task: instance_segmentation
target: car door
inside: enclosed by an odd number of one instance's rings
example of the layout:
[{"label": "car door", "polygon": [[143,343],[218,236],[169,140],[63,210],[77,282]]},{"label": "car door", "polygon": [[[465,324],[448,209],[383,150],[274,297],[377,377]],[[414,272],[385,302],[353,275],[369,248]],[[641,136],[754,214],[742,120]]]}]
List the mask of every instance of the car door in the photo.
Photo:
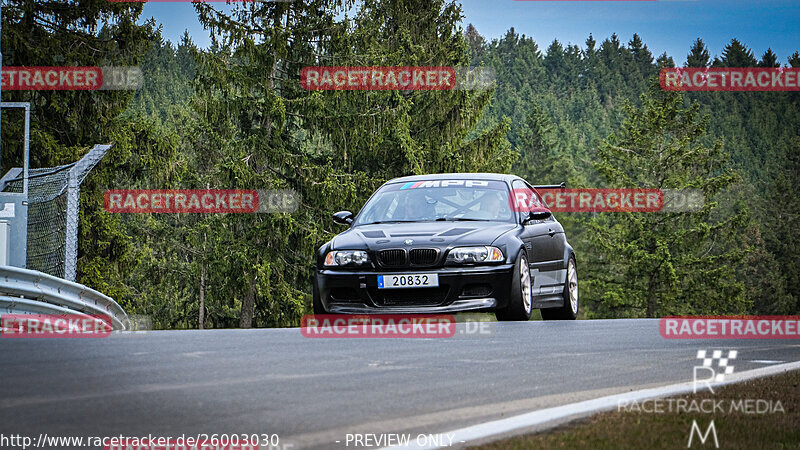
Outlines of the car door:
[{"label": "car door", "polygon": [[[563,261],[563,257],[566,241],[564,230],[560,223],[551,215],[548,219],[528,221],[525,226],[526,230],[525,234],[529,234],[530,248],[526,242],[533,281],[533,296],[539,296],[560,295],[563,289],[566,273]],[[535,201],[530,203],[540,208],[548,208],[533,187],[521,180],[517,180],[519,188],[535,196]],[[527,218],[528,210],[521,214]]]},{"label": "car door", "polygon": [[[546,247],[550,244],[551,239],[548,233],[551,228],[547,222],[542,220],[534,220],[526,221],[532,208],[538,208],[541,202],[534,190],[528,186],[521,180],[515,180],[512,184],[512,200],[514,203],[514,210],[517,211],[519,224],[523,224],[523,230],[520,236],[525,245],[529,264],[532,269],[536,269],[547,263],[551,253]],[[530,195],[536,196],[535,200],[531,201]]]},{"label": "car door", "polygon": [[[544,261],[540,269],[543,271],[552,271],[564,268],[564,253],[566,246],[566,237],[563,226],[557,220],[553,214],[550,217],[540,222],[547,225],[547,234],[550,239],[542,239],[542,250],[545,254],[543,257]],[[543,206],[549,210],[549,207],[536,192],[536,194]],[[535,191],[529,184],[525,183],[527,187]]]}]

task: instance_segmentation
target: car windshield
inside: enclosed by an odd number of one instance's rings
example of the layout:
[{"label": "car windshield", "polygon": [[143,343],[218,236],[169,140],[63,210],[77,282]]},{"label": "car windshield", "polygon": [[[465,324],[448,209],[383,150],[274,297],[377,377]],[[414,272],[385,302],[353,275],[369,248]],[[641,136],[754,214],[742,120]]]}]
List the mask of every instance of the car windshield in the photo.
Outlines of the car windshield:
[{"label": "car windshield", "polygon": [[368,202],[358,216],[355,225],[378,223],[440,221],[497,221],[510,222],[514,220],[509,204],[508,189],[505,183],[499,181],[477,180],[432,180],[406,183],[395,183],[383,186]]}]

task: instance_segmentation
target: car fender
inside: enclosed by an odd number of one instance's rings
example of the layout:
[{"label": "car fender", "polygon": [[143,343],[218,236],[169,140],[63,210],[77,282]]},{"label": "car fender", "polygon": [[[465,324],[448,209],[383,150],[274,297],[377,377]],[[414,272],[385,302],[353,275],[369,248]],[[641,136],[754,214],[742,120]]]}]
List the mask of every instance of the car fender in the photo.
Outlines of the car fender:
[{"label": "car fender", "polygon": [[563,259],[563,266],[565,269],[568,268],[568,263],[570,256],[571,256],[575,257],[577,264],[577,258],[575,255],[573,248],[569,243],[565,244]]},{"label": "car fender", "polygon": [[519,252],[525,250],[525,244],[519,237],[522,227],[518,225],[516,227],[512,228],[495,238],[490,245],[498,247],[506,254],[507,262],[512,264],[514,263]]},{"label": "car fender", "polygon": [[318,248],[316,259],[317,264],[316,265],[317,269],[321,269],[323,267],[324,259],[329,250],[330,250],[332,241],[329,241]]}]

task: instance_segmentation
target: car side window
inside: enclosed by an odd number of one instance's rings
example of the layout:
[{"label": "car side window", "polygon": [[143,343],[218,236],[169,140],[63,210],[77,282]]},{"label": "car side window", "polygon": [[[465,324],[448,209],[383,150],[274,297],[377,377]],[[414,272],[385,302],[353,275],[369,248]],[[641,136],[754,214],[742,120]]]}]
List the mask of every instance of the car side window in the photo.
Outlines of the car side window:
[{"label": "car side window", "polygon": [[513,209],[516,213],[518,217],[518,223],[522,223],[528,216],[532,206],[535,206],[536,197],[533,197],[533,191],[526,186],[521,180],[514,180],[512,183],[512,189],[510,201]]},{"label": "car side window", "polygon": [[[540,208],[549,209],[549,205],[547,205],[538,193],[531,185],[526,182],[524,183],[526,188],[533,192],[532,196],[535,196],[536,200]],[[547,219],[535,221],[537,223],[554,222],[555,220],[554,216],[550,215]]]},{"label": "car side window", "polygon": [[[527,219],[531,211],[536,211],[547,208],[541,198],[532,186],[521,180],[515,180],[512,183],[511,203],[517,213],[519,224]],[[530,221],[527,223],[540,223],[555,220],[551,218],[540,220]]]}]

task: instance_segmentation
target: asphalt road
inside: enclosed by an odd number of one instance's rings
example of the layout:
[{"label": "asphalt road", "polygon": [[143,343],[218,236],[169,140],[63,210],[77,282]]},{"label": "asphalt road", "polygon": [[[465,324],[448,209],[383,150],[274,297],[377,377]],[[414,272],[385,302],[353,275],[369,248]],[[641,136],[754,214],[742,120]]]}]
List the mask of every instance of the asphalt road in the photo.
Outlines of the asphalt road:
[{"label": "asphalt road", "polygon": [[464,334],[463,324],[453,339],[308,339],[297,329],[170,331],[119,333],[103,339],[0,339],[0,434],[67,436],[192,436],[217,433],[278,434],[282,448],[345,448],[347,433],[436,433],[537,409],[648,387],[691,381],[698,349],[737,349],[736,372],[784,362],[800,361],[800,342],[793,340],[667,340],[660,337],[657,320],[609,320],[601,321],[496,323],[489,334]]}]

